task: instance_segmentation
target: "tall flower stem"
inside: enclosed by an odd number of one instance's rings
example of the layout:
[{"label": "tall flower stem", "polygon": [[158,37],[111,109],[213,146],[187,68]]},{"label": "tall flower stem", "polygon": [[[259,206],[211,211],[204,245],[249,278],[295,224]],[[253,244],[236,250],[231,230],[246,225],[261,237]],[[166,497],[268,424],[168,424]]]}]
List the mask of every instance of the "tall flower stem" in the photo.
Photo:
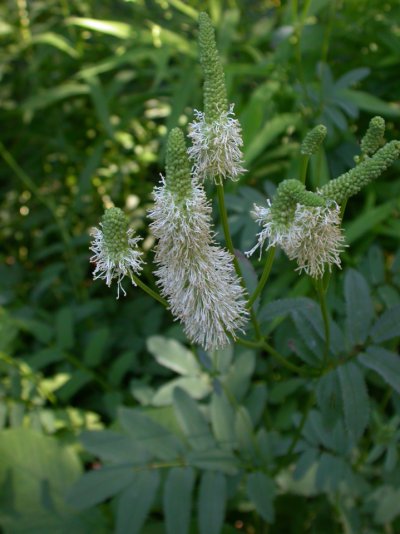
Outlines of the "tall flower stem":
[{"label": "tall flower stem", "polygon": [[326,298],[326,289],[324,289],[323,280],[322,278],[318,278],[315,282],[319,300],[321,312],[323,318],[325,337],[324,358],[323,365],[324,369],[328,363],[330,343],[330,328],[329,315],[327,307]]},{"label": "tall flower stem", "polygon": [[[241,270],[239,263],[235,255],[232,239],[230,233],[228,222],[224,196],[224,191],[221,179],[217,186],[217,191],[219,207],[220,216],[223,228],[224,235],[227,247],[233,258],[233,262],[236,273],[241,281],[241,285],[247,290]],[[260,327],[253,309],[250,307],[250,315],[253,325],[255,333],[257,339],[261,339],[261,334]]]},{"label": "tall flower stem", "polygon": [[168,302],[157,293],[144,283],[139,277],[132,273],[130,275],[133,282],[150,296],[156,300],[160,303],[166,308],[168,308]]},{"label": "tall flower stem", "polygon": [[268,252],[267,258],[264,267],[261,277],[255,290],[251,296],[247,304],[247,308],[250,309],[253,305],[256,300],[261,293],[269,277],[274,259],[275,253],[275,247],[271,247]]}]

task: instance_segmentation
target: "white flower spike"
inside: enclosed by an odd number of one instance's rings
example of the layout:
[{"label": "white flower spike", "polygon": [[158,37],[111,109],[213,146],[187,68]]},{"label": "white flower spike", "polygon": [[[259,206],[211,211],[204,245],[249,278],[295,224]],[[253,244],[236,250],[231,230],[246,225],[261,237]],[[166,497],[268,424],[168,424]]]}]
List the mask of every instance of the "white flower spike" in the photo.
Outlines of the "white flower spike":
[{"label": "white flower spike", "polygon": [[195,110],[196,120],[189,125],[189,137],[192,141],[192,145],[188,150],[189,157],[193,162],[193,172],[195,176],[201,179],[211,177],[218,181],[221,177],[225,179],[229,177],[236,182],[245,171],[242,165],[243,161],[243,157],[241,149],[243,142],[241,135],[241,129],[239,121],[234,118],[233,103],[228,111],[221,113],[218,119],[208,122],[205,114],[199,111]]},{"label": "white flower spike", "polygon": [[193,163],[193,172],[195,177],[201,179],[211,178],[218,184],[223,179],[230,178],[236,182],[245,170],[242,165],[243,161],[242,147],[243,143],[240,124],[235,117],[233,109],[234,105],[228,105],[223,68],[216,45],[214,29],[210,19],[206,13],[200,13],[199,20],[199,46],[200,58],[204,79],[204,112],[195,110],[195,119],[189,126],[189,137],[192,141],[193,146],[188,150],[189,157]]},{"label": "white flower spike", "polygon": [[207,351],[225,346],[230,340],[229,336],[235,338],[235,331],[244,327],[247,316],[243,289],[233,267],[233,259],[230,253],[216,245],[210,224],[211,209],[202,186],[196,180],[192,181],[183,134],[178,128],[170,132],[168,141],[166,178],[154,192],[155,205],[148,215],[153,220],[151,227],[157,240],[155,260],[159,267],[156,273],[162,294],[168,301],[172,314],[182,322],[184,330],[191,342],[201,344]]},{"label": "white flower spike", "polygon": [[289,258],[297,261],[298,266],[296,270],[305,272],[312,277],[321,278],[327,268],[331,271],[333,265],[341,266],[340,255],[345,247],[345,240],[341,227],[340,208],[334,201],[324,199],[316,194],[307,192],[302,184],[296,180],[286,180],[280,184],[273,203],[268,200],[268,207],[256,206],[252,214],[256,221],[264,227],[258,235],[258,242],[255,247],[245,254],[249,256],[259,247],[261,255],[262,248],[266,240],[268,241],[267,250],[271,247],[278,246],[283,249]]},{"label": "white flower spike", "polygon": [[92,232],[93,240],[90,249],[94,254],[91,259],[96,265],[93,275],[94,280],[99,278],[105,280],[108,287],[110,287],[113,279],[117,279],[117,299],[120,295],[121,290],[125,297],[126,293],[122,285],[122,281],[125,276],[129,277],[133,285],[137,285],[132,278],[132,274],[139,274],[142,269],[142,253],[137,247],[137,243],[142,239],[139,237],[133,237],[134,231],[128,227],[128,219],[121,209],[117,208],[110,208],[105,211],[100,225],[101,229],[95,228]]}]

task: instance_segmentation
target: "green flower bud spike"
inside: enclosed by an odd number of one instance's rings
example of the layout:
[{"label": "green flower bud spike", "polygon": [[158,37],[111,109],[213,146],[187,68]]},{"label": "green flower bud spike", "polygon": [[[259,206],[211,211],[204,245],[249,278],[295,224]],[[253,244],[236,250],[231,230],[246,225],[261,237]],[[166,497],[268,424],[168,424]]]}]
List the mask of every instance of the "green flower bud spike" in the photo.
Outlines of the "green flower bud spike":
[{"label": "green flower bud spike", "polygon": [[383,118],[379,116],[371,118],[368,129],[361,141],[361,151],[363,156],[371,156],[382,146],[384,138],[385,126],[385,122]]},{"label": "green flower bud spike", "polygon": [[310,156],[316,153],[319,149],[323,142],[325,138],[327,133],[327,129],[324,125],[320,124],[315,127],[309,132],[308,132],[301,145],[300,149],[300,153],[306,156]]},{"label": "green flower bud spike", "polygon": [[218,54],[215,38],[215,33],[210,19],[206,13],[201,13],[199,17],[199,51],[204,80],[204,113],[195,109],[195,119],[189,126],[189,137],[192,141],[192,146],[188,151],[189,157],[193,162],[193,175],[201,179],[211,178],[218,184],[222,184],[222,178],[230,178],[236,182],[245,170],[242,166],[243,155],[241,149],[243,143],[240,124],[238,120],[234,118],[233,104],[228,105],[224,74],[222,64]]},{"label": "green flower bud spike", "polygon": [[94,279],[104,279],[108,287],[110,287],[113,279],[117,278],[117,299],[121,289],[125,296],[126,292],[123,287],[121,282],[125,276],[129,276],[133,285],[137,285],[131,276],[139,274],[142,268],[142,252],[138,250],[137,244],[141,237],[133,237],[134,231],[129,228],[128,219],[121,209],[115,207],[106,210],[100,223],[101,229],[95,228],[92,233],[94,238],[90,248],[94,253],[90,260],[96,264],[93,276]]},{"label": "green flower bud spike", "polygon": [[215,37],[215,32],[211,21],[207,13],[203,12],[199,16],[199,57],[203,72],[204,78],[204,87],[203,92],[205,117],[207,122],[211,122],[219,119],[221,114],[228,111],[228,103],[225,82],[225,78],[221,61],[217,49]]},{"label": "green flower bud spike", "polygon": [[400,154],[400,141],[395,140],[388,143],[376,152],[372,157],[362,161],[359,165],[337,178],[331,181],[323,187],[318,192],[323,198],[332,200],[340,204],[346,201],[350,197],[358,193],[364,187],[371,182],[376,179],[393,164]]},{"label": "green flower bud spike", "polygon": [[166,166],[166,176],[165,181],[166,187],[175,197],[177,202],[181,202],[186,198],[190,197],[192,189],[192,180],[190,171],[190,167],[184,135],[181,129],[175,127],[169,134],[167,143]]}]

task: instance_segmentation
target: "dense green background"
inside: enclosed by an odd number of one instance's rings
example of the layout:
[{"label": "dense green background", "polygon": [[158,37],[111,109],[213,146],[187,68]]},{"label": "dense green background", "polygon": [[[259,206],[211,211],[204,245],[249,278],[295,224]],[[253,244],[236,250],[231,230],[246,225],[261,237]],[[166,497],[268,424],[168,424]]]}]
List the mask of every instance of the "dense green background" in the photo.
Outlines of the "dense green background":
[{"label": "dense green background", "polygon": [[[171,391],[158,389],[177,375],[163,361],[185,349],[154,336],[186,342],[181,330],[168,313],[138,289],[128,288],[128,297],[115,300],[116,289],[91,280],[89,230],[97,224],[105,207],[122,206],[142,238],[147,264],[142,277],[153,287],[152,246],[145,210],[151,205],[151,191],[163,172],[166,132],[177,124],[184,128],[202,104],[201,81],[196,42],[198,11],[207,10],[216,26],[218,45],[224,63],[229,96],[243,127],[246,174],[238,184],[227,183],[227,203],[235,246],[243,252],[254,244],[257,227],[248,215],[254,201],[263,203],[282,179],[297,176],[299,143],[309,129],[321,122],[329,128],[324,148],[311,162],[308,186],[315,188],[353,166],[360,139],[372,115],[381,114],[387,121],[387,140],[400,139],[400,3],[395,0],[231,1],[131,0],[106,1],[84,0],[7,0],[0,5],[0,378],[0,451],[6,460],[0,467],[0,521],[6,533],[24,532],[24,524],[30,525],[30,532],[112,532],[116,506],[112,503],[75,516],[63,504],[63,491],[77,478],[83,467],[95,467],[101,453],[85,441],[86,453],[76,439],[82,430],[115,426],[117,406],[164,406],[171,403]],[[370,385],[372,427],[350,455],[355,478],[350,485],[368,484],[351,502],[355,512],[348,512],[337,482],[323,480],[307,500],[280,480],[272,533],[395,532],[399,530],[400,470],[397,460],[399,395],[377,378]],[[349,248],[343,256],[343,271],[333,276],[328,299],[337,322],[344,318],[343,279],[364,294],[377,315],[393,307],[398,313],[393,320],[394,335],[386,348],[398,353],[397,318],[400,314],[400,185],[398,164],[349,204],[344,222]],[[245,390],[253,383],[245,403],[258,429],[264,426],[289,443],[307,403],[309,387],[259,354],[256,362],[235,371]],[[312,286],[282,255],[278,257],[261,305],[279,298],[314,297]],[[287,355],[292,347],[303,362],[311,332],[301,339],[307,325],[278,319],[271,328],[270,318],[280,315],[263,306],[260,313],[265,332],[274,330],[275,344]],[[247,498],[230,488],[225,530],[235,525],[250,533],[268,531]],[[212,373],[207,371],[208,356],[199,351],[204,383],[196,377],[192,383],[195,398],[207,398],[212,388]],[[156,500],[147,532],[162,532],[162,505]],[[172,427],[170,410],[157,407],[151,416]],[[384,448],[358,472],[377,445]],[[218,485],[218,480],[203,480],[205,487]],[[36,478],[29,475],[33,463],[37,468]],[[119,489],[96,498],[98,503]],[[116,475],[105,485],[111,488]]]}]

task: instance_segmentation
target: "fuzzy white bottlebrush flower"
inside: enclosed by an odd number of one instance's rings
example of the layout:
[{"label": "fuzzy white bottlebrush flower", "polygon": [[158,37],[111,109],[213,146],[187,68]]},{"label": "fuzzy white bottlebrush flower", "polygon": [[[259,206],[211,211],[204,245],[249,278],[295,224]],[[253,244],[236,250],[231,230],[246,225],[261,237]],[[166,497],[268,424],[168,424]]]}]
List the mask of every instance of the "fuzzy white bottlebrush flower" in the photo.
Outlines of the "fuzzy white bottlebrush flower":
[{"label": "fuzzy white bottlebrush flower", "polygon": [[137,285],[132,278],[132,274],[139,274],[142,269],[142,253],[137,247],[137,243],[142,239],[139,237],[134,237],[134,231],[129,228],[127,216],[118,208],[110,208],[105,211],[100,224],[101,229],[95,228],[92,232],[93,240],[90,249],[94,254],[90,259],[96,266],[93,275],[94,280],[99,279],[105,280],[108,287],[110,287],[113,279],[117,280],[117,298],[119,298],[121,289],[125,296],[127,294],[122,285],[122,281],[125,276],[129,277],[133,285]]},{"label": "fuzzy white bottlebrush flower", "polygon": [[[331,271],[333,265],[341,266],[340,255],[346,245],[344,243],[345,239],[341,229],[340,208],[334,201],[327,202],[311,193],[313,199],[319,199],[322,205],[306,205],[296,202],[290,208],[287,198],[278,198],[272,205],[269,200],[267,207],[256,206],[252,214],[255,219],[264,228],[258,235],[258,242],[255,247],[245,254],[249,256],[258,248],[260,248],[260,255],[266,239],[268,241],[267,250],[271,247],[278,246],[283,249],[289,258],[297,261],[298,266],[296,270],[305,272],[316,279],[323,276],[326,267]],[[281,211],[286,204],[287,211]]]},{"label": "fuzzy white bottlebrush flower", "polygon": [[235,331],[242,328],[246,322],[247,314],[243,289],[233,267],[233,259],[230,253],[215,244],[210,222],[211,214],[211,207],[207,200],[203,187],[196,181],[192,182],[183,134],[179,129],[173,129],[169,135],[167,154],[167,176],[154,191],[155,206],[148,214],[153,221],[150,226],[158,242],[156,248],[155,261],[159,267],[155,273],[163,296],[168,300],[172,314],[182,322],[184,330],[191,342],[201,344],[207,351],[225,346],[230,340],[229,336],[235,337]]},{"label": "fuzzy white bottlebrush flower", "polygon": [[195,110],[196,119],[189,125],[189,131],[188,136],[192,141],[192,145],[188,150],[189,157],[193,163],[193,172],[196,177],[203,179],[208,177],[212,178],[217,182],[222,178],[230,178],[234,181],[238,180],[241,174],[245,172],[243,165],[243,156],[241,148],[243,144],[241,133],[241,127],[239,122],[234,116],[233,103],[228,111],[220,113],[217,119],[211,120],[207,120],[205,113]]}]

